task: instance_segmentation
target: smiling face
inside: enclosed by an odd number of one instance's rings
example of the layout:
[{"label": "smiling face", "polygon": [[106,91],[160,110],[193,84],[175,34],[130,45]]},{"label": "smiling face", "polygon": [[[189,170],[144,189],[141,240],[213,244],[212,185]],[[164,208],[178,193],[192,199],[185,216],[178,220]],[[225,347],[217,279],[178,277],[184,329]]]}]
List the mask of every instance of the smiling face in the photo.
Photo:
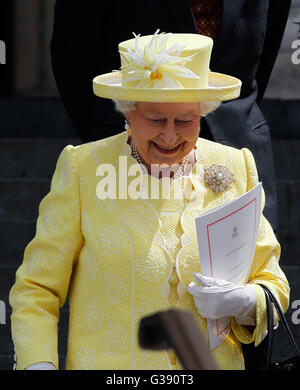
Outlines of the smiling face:
[{"label": "smiling face", "polygon": [[142,161],[150,170],[151,164],[164,164],[171,165],[181,163],[184,157],[189,154],[196,144],[199,135],[200,127],[200,119],[201,115],[199,103],[151,103],[143,102],[137,103],[135,111],[126,112],[126,118],[129,123],[133,138]]}]

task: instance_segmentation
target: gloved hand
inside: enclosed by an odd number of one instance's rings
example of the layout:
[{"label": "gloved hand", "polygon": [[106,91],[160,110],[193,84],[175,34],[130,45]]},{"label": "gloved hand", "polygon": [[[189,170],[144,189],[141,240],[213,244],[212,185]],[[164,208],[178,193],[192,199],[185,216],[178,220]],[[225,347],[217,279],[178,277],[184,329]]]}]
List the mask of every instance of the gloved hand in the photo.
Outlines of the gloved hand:
[{"label": "gloved hand", "polygon": [[39,362],[41,363],[36,363],[31,365],[26,368],[26,370],[56,370],[56,368],[52,363],[44,362]]},{"label": "gloved hand", "polygon": [[254,289],[249,285],[239,285],[222,280],[204,276],[199,273],[195,273],[194,276],[199,285],[199,286],[192,282],[188,285],[188,290],[193,296],[195,305],[200,315],[205,318],[210,319],[216,319],[226,317],[235,317],[240,324],[249,325],[255,325],[256,301],[256,295]]}]

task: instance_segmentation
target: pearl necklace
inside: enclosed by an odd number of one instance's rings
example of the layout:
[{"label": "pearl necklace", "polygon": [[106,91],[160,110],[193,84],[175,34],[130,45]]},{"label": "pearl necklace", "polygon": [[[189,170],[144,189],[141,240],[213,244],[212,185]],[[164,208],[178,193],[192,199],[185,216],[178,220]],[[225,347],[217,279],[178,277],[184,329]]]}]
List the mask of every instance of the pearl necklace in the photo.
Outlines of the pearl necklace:
[{"label": "pearl necklace", "polygon": [[[132,136],[131,140],[130,145],[131,143],[132,156],[137,160],[141,167],[142,171],[144,174],[148,174],[148,171],[146,167],[142,162],[141,160],[134,141]],[[184,173],[186,170],[188,164],[189,158],[188,154],[187,156],[184,157],[180,166],[171,179],[174,180],[178,179],[179,178],[184,175]]]}]

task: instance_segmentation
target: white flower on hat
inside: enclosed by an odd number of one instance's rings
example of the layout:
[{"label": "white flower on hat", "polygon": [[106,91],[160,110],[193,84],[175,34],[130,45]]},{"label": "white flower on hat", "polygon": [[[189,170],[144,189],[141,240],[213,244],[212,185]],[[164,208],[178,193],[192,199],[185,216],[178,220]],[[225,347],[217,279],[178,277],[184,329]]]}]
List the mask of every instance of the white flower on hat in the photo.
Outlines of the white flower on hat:
[{"label": "white flower on hat", "polygon": [[164,33],[159,34],[158,29],[153,36],[149,44],[146,45],[142,51],[139,44],[139,35],[134,34],[135,38],[135,51],[127,47],[127,52],[122,53],[124,60],[124,64],[121,68],[123,75],[123,81],[127,82],[132,81],[137,81],[136,88],[183,88],[179,78],[190,78],[199,79],[200,77],[184,66],[191,60],[195,54],[184,57],[180,56],[185,46],[184,44],[176,44],[166,50],[166,44],[171,33],[166,34]]}]

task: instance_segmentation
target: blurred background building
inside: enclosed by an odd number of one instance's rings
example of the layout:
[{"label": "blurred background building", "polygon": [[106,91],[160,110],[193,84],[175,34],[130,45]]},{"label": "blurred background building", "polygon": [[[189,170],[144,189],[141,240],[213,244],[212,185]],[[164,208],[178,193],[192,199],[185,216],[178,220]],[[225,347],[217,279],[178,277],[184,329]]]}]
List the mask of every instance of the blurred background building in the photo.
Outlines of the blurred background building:
[{"label": "blurred background building", "polygon": [[[10,0],[1,2],[0,27],[0,40],[6,43],[6,63],[0,67],[0,245],[2,257],[0,267],[0,298],[6,310],[5,324],[0,324],[0,370],[11,369],[13,365],[13,347],[10,331],[10,317],[11,311],[8,301],[9,290],[14,282],[16,269],[21,264],[24,249],[34,235],[39,203],[48,192],[57,157],[66,144],[80,144],[74,132],[58,95],[51,67],[49,46],[52,32],[53,14],[55,0]],[[300,228],[300,100],[300,0],[292,0],[290,13],[280,51],[261,107],[270,125],[273,144],[279,202],[279,217],[280,223],[278,238],[282,246],[281,265],[289,280],[291,287],[291,302],[287,318],[300,346]],[[68,304],[62,309],[59,330],[59,341],[60,367],[64,368],[68,317]],[[288,347],[283,342],[279,349],[284,350]]]}]

